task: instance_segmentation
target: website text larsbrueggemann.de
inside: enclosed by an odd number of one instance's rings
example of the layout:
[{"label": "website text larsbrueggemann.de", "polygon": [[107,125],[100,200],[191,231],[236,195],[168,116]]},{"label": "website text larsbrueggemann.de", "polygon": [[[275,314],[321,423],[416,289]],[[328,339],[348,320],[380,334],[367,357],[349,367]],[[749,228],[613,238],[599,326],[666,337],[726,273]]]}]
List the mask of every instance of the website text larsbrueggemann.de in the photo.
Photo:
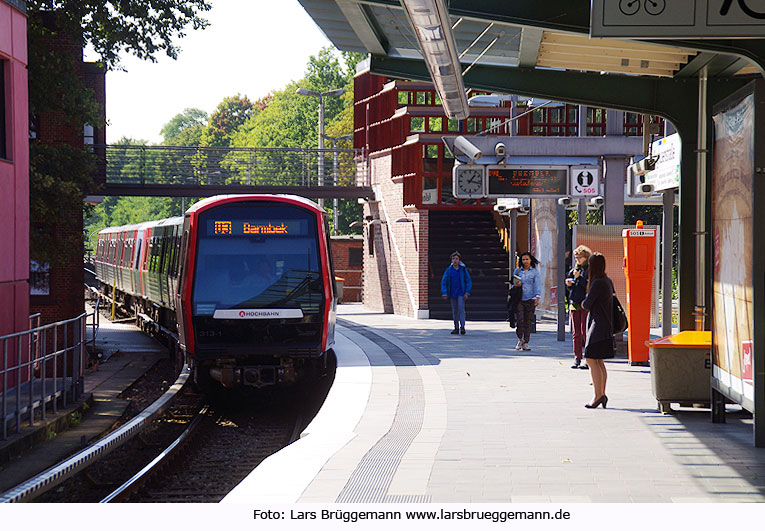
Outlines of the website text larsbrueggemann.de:
[{"label": "website text larsbrueggemann.de", "polygon": [[279,511],[254,509],[254,520],[333,520],[348,523],[369,520],[483,520],[495,523],[501,523],[513,520],[567,520],[571,518],[570,512],[560,509],[556,512],[548,511],[484,511],[463,509],[457,510],[450,510],[442,508],[437,510],[377,511],[357,511],[336,509],[330,510],[301,510]]}]

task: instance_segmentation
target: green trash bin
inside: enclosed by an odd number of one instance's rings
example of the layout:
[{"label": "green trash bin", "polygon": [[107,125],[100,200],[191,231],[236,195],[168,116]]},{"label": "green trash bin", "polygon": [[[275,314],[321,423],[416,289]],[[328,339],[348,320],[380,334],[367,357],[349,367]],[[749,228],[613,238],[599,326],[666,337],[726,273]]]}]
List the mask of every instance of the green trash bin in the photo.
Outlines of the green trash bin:
[{"label": "green trash bin", "polygon": [[682,406],[690,406],[702,404],[708,407],[711,401],[711,331],[685,331],[677,334],[646,342],[649,352],[653,393],[658,403],[659,410],[663,413],[671,412],[670,403],[678,403]]}]

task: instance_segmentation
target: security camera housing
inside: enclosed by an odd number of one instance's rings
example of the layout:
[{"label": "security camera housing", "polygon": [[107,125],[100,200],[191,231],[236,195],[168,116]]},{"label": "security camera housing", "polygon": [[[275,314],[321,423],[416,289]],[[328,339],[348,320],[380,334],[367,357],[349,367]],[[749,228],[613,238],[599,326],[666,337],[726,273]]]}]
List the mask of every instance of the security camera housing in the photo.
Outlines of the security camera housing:
[{"label": "security camera housing", "polygon": [[596,196],[590,200],[590,204],[593,206],[597,207],[601,207],[604,203],[604,198],[601,196]]},{"label": "security camera housing", "polygon": [[468,157],[472,161],[479,160],[482,156],[482,152],[473,144],[463,136],[457,136],[454,141],[454,145],[455,149]]},{"label": "security camera housing", "polygon": [[650,195],[654,193],[655,189],[654,185],[649,183],[642,183],[638,185],[638,192],[644,195]]},{"label": "security camera housing", "polygon": [[572,201],[570,197],[562,197],[558,199],[558,204],[565,207],[569,206],[572,202]]},{"label": "security camera housing", "polygon": [[631,165],[630,168],[634,175],[640,176],[654,170],[659,157],[654,158],[645,158]]},{"label": "security camera housing", "polygon": [[500,142],[498,142],[495,146],[495,155],[498,157],[505,157],[506,155],[506,147],[504,143]]}]

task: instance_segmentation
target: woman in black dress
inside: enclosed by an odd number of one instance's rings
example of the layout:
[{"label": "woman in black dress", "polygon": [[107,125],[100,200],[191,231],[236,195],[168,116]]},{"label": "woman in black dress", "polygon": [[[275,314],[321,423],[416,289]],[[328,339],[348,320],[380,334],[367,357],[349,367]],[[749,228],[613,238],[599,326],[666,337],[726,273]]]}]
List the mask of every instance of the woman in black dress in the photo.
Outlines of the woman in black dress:
[{"label": "woman in black dress", "polygon": [[589,311],[587,322],[587,326],[584,356],[590,368],[594,394],[593,400],[584,406],[588,408],[596,408],[600,405],[606,408],[608,399],[605,393],[607,376],[604,360],[614,357],[613,323],[613,296],[614,290],[612,282],[605,272],[605,259],[603,255],[596,252],[591,255],[588,261],[589,265],[588,270],[589,284],[587,296],[582,303],[582,307]]}]

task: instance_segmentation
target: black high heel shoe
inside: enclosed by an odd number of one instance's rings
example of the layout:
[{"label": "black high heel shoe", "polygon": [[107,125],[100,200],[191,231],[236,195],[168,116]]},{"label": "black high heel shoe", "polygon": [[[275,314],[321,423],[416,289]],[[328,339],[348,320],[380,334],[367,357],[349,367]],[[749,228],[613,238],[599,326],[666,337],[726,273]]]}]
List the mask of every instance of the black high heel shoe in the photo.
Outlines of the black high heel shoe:
[{"label": "black high heel shoe", "polygon": [[584,408],[592,409],[596,408],[600,405],[602,405],[605,410],[607,406],[608,397],[606,395],[602,395],[602,396],[593,402],[591,403],[585,404]]}]

